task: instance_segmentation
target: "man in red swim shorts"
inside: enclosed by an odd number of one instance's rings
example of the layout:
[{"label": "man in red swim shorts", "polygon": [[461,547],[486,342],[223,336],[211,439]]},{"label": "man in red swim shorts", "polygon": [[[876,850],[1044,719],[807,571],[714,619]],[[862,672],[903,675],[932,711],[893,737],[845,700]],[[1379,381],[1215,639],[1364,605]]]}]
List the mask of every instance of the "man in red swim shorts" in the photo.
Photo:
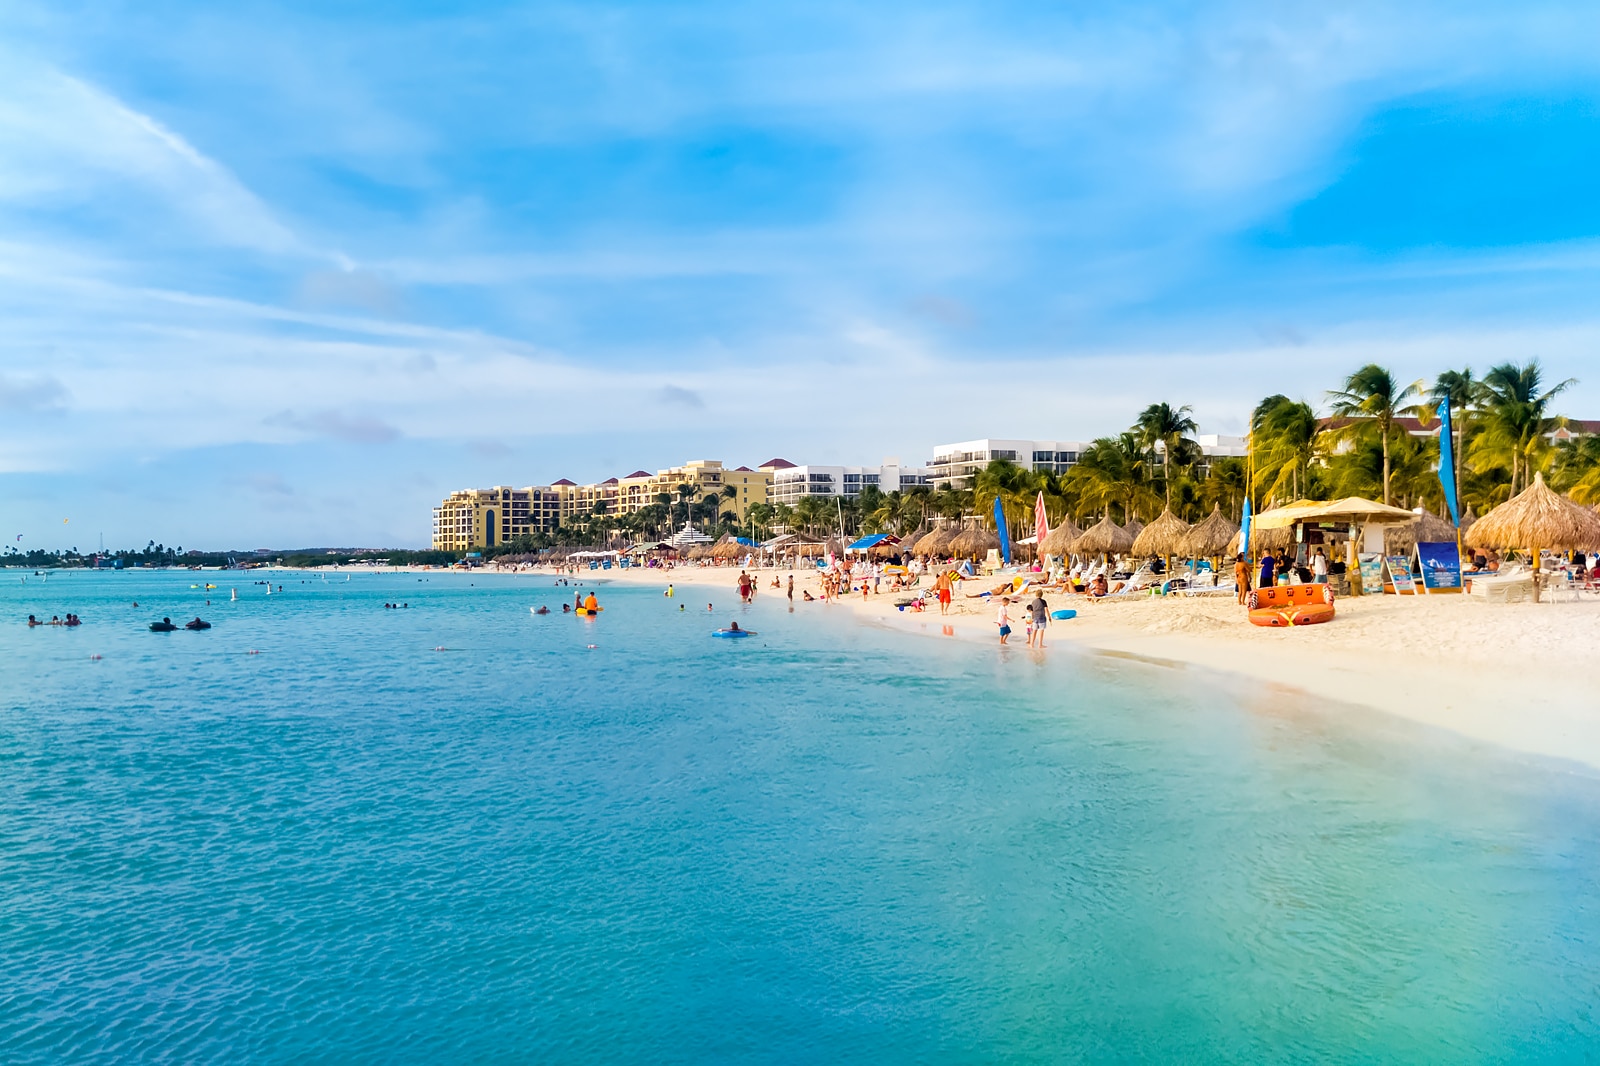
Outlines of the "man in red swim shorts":
[{"label": "man in red swim shorts", "polygon": [[936,580],[936,588],[941,614],[947,614],[952,598],[952,571],[944,570]]}]

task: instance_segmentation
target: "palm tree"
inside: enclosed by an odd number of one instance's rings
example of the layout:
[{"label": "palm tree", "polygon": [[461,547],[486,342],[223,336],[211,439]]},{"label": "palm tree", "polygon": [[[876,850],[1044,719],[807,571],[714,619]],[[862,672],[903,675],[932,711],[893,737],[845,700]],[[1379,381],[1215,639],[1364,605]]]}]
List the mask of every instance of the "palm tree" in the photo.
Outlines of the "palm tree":
[{"label": "palm tree", "polygon": [[1541,393],[1542,369],[1536,359],[1523,366],[1507,363],[1492,368],[1483,379],[1482,415],[1483,431],[1474,443],[1474,458],[1491,462],[1508,460],[1511,474],[1511,496],[1531,484],[1534,461],[1545,448],[1546,436],[1565,420],[1548,414],[1550,400],[1577,382],[1570,378]]},{"label": "palm tree", "polygon": [[1169,508],[1171,503],[1171,466],[1174,455],[1180,451],[1186,442],[1192,446],[1188,436],[1198,429],[1189,406],[1183,406],[1175,409],[1165,402],[1151,404],[1139,415],[1133,428],[1144,447],[1152,452],[1159,446],[1162,452],[1165,501]]},{"label": "palm tree", "polygon": [[1391,459],[1390,455],[1391,433],[1395,419],[1412,410],[1406,407],[1406,401],[1420,396],[1422,387],[1420,380],[1401,387],[1390,371],[1376,364],[1368,364],[1349,376],[1342,389],[1330,392],[1333,415],[1354,420],[1340,432],[1355,436],[1364,435],[1373,428],[1377,431],[1382,450],[1382,481],[1383,501],[1387,506],[1390,502]]},{"label": "palm tree", "polygon": [[1263,491],[1267,498],[1284,498],[1279,494],[1286,492],[1289,499],[1301,498],[1305,493],[1310,464],[1315,455],[1319,425],[1315,413],[1309,404],[1279,395],[1268,398],[1258,405],[1252,417],[1250,447],[1255,467],[1252,490]]},{"label": "palm tree", "polygon": [[1080,454],[1078,463],[1071,468],[1068,476],[1078,490],[1081,502],[1109,514],[1109,506],[1116,503],[1123,508],[1123,523],[1134,517],[1141,506],[1152,508],[1161,500],[1149,482],[1142,443],[1133,433],[1124,433],[1117,438],[1099,438]]}]

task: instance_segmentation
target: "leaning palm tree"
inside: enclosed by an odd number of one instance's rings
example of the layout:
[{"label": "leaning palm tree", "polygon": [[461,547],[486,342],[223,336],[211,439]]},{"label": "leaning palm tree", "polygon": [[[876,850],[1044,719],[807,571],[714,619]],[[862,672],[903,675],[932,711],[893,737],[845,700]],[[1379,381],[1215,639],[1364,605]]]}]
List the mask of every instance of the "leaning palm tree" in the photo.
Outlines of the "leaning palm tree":
[{"label": "leaning palm tree", "polygon": [[1353,420],[1345,431],[1360,435],[1374,428],[1381,442],[1383,461],[1382,481],[1383,503],[1390,504],[1390,451],[1391,433],[1395,420],[1411,410],[1405,403],[1420,396],[1422,387],[1421,380],[1402,387],[1389,370],[1375,364],[1368,364],[1349,376],[1342,389],[1330,392],[1333,415]]},{"label": "leaning palm tree", "polygon": [[1163,470],[1163,483],[1167,509],[1171,507],[1171,467],[1174,456],[1182,450],[1186,442],[1192,445],[1189,435],[1197,431],[1198,426],[1192,416],[1192,409],[1188,406],[1173,408],[1168,402],[1152,403],[1139,415],[1133,428],[1144,447],[1152,452],[1159,446],[1162,452]]}]

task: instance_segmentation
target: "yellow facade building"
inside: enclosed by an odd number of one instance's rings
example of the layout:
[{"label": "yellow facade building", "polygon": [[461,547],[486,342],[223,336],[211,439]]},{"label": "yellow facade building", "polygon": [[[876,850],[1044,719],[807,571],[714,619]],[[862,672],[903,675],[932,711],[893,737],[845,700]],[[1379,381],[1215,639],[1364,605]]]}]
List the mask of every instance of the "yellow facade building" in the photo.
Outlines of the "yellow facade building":
[{"label": "yellow facade building", "polygon": [[685,485],[693,503],[715,498],[742,523],[752,505],[771,502],[773,472],[769,469],[754,470],[744,466],[730,470],[716,460],[696,460],[651,474],[642,470],[623,477],[583,486],[565,478],[547,486],[459,490],[450,494],[433,512],[433,547],[438,550],[473,551],[493,547],[521,535],[555,531],[561,523],[586,514],[627,515],[659,502],[665,495],[673,505],[683,500]]}]

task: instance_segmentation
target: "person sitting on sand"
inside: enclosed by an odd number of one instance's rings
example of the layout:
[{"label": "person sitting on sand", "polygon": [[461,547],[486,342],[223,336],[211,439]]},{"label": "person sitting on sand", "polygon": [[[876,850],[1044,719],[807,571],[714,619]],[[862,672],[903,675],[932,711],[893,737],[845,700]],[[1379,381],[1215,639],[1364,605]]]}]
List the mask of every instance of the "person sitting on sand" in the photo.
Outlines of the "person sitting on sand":
[{"label": "person sitting on sand", "polygon": [[1101,573],[1096,577],[1090,590],[1090,595],[1094,597],[1103,597],[1109,594],[1108,583],[1105,574]]},{"label": "person sitting on sand", "polygon": [[804,602],[814,602],[815,599],[809,591],[810,590],[802,590],[802,594]]}]

